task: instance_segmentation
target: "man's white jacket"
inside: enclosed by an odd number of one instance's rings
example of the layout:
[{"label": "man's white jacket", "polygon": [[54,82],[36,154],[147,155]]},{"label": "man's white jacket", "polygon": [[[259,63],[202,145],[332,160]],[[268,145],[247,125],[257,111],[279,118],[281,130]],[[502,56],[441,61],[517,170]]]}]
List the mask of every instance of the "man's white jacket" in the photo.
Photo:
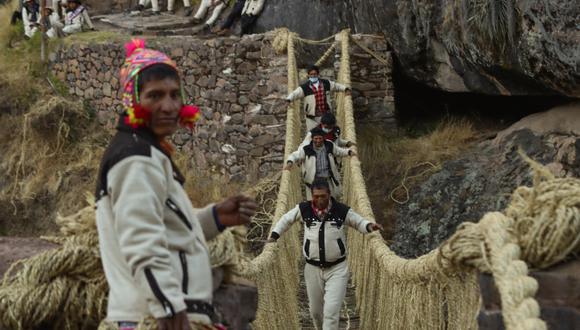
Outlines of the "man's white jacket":
[{"label": "man's white jacket", "polygon": [[81,5],[75,11],[67,13],[65,20],[65,24],[63,29],[63,33],[70,34],[81,32],[86,29],[94,29],[94,26],[86,8]]},{"label": "man's white jacket", "polygon": [[[300,98],[304,98],[303,107],[304,113],[309,117],[314,117],[316,114],[316,97],[310,82],[306,82],[297,88],[291,93],[287,96],[286,100],[293,101]],[[323,85],[324,89],[327,106],[327,110],[331,111],[330,103],[329,102],[330,96],[330,92],[339,91],[347,91],[348,87],[339,83],[325,79],[319,79],[319,84]]]},{"label": "man's white jacket", "polygon": [[[194,209],[188,196],[182,186],[184,179],[167,154],[163,151],[154,135],[148,130],[142,129],[135,131],[122,123],[103,157],[97,184],[96,218],[99,235],[99,243],[103,266],[110,289],[108,298],[107,319],[111,321],[139,321],[148,315],[158,318],[171,316],[186,309],[186,301],[200,301],[212,303],[212,277],[210,259],[206,241],[217,235],[221,229],[213,205],[200,209]],[[190,312],[188,307],[188,318],[210,323],[208,315]]]},{"label": "man's white jacket", "polygon": [[301,221],[304,227],[303,254],[307,261],[324,266],[338,261],[339,262],[343,261],[346,256],[346,245],[345,226],[350,226],[363,233],[368,233],[368,226],[371,222],[365,219],[346,205],[338,202],[332,197],[330,208],[325,217],[321,220],[313,210],[311,201],[302,202],[281,217],[272,230],[271,237],[277,239],[290,228],[293,223],[297,221]]},{"label": "man's white jacket", "polygon": [[[308,185],[312,184],[316,175],[316,151],[314,150],[313,141],[308,144],[299,146],[299,148],[288,156],[287,162],[289,161],[296,164],[300,161],[302,162],[301,168],[303,181]],[[350,152],[349,149],[338,147],[332,141],[324,140],[324,147],[326,150],[328,158],[330,179],[336,187],[340,186],[340,172],[337,163],[336,157],[341,157],[348,156]]]}]

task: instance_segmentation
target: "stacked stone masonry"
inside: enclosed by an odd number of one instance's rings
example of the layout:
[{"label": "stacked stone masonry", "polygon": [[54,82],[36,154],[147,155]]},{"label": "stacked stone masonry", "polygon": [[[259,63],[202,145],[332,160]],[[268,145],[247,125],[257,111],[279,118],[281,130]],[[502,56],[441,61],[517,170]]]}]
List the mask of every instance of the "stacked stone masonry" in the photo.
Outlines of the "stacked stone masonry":
[{"label": "stacked stone masonry", "polygon": [[[237,181],[254,180],[280,170],[283,162],[286,107],[284,99],[287,94],[287,63],[286,54],[276,54],[272,47],[273,33],[266,34],[212,39],[199,39],[185,36],[147,39],[149,46],[167,53],[175,60],[182,73],[185,94],[188,101],[200,107],[203,115],[194,132],[183,129],[174,134],[173,141],[178,148],[192,157],[198,168],[222,173]],[[121,43],[102,44],[80,44],[58,50],[50,56],[52,73],[69,88],[69,93],[82,99],[94,112],[99,123],[112,132],[122,108],[120,100],[118,72],[124,57]],[[390,69],[354,46],[352,50],[353,100],[362,118],[392,118],[392,88],[390,84]],[[384,40],[373,37],[358,37],[365,43],[390,60]],[[337,53],[334,65],[323,71],[331,78],[335,77],[340,59]]]}]

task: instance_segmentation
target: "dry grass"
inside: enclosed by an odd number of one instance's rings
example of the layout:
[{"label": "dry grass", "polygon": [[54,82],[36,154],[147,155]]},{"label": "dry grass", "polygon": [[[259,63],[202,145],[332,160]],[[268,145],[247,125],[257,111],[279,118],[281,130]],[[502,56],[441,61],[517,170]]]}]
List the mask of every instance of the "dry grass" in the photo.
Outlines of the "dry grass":
[{"label": "dry grass", "polygon": [[416,185],[438,170],[439,166],[443,161],[451,159],[466,149],[477,137],[477,132],[470,121],[463,119],[445,119],[432,132],[416,138],[389,136],[382,128],[374,126],[357,127],[359,152],[362,164],[368,191],[377,221],[386,226],[386,237],[389,238],[394,228],[395,220],[395,209],[397,202],[402,203],[407,200],[407,190]]},{"label": "dry grass", "polygon": [[53,221],[56,213],[67,215],[75,212],[85,205],[84,192],[93,190],[99,161],[108,137],[97,125],[84,106],[77,100],[69,100],[60,96],[48,85],[46,66],[40,62],[40,35],[28,41],[23,40],[21,26],[16,28],[9,26],[9,19],[17,1],[12,1],[11,5],[0,7],[0,69],[2,73],[0,79],[0,170],[3,174],[0,184],[0,235],[32,235],[52,232],[57,229]]}]

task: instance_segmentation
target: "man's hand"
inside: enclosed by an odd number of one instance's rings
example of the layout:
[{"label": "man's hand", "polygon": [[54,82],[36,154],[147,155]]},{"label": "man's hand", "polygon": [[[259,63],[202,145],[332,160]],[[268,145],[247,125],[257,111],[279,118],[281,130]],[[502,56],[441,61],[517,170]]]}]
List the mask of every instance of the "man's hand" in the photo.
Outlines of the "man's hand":
[{"label": "man's hand", "polygon": [[159,330],[192,330],[192,328],[190,327],[186,312],[185,310],[178,313],[174,316],[170,318],[161,318],[157,319],[158,327]]},{"label": "man's hand", "polygon": [[271,237],[267,239],[266,242],[267,243],[275,243],[277,240]]},{"label": "man's hand", "polygon": [[357,155],[356,151],[352,149],[349,149],[349,156],[352,157]]},{"label": "man's hand", "polygon": [[345,91],[345,95],[350,95],[348,96],[352,95],[351,89],[346,89]]},{"label": "man's hand", "polygon": [[288,99],[285,100],[287,104],[290,104],[292,101]]},{"label": "man's hand", "polygon": [[216,209],[219,221],[225,227],[233,226],[245,224],[250,222],[250,218],[255,214],[258,206],[252,198],[242,195],[237,195],[228,198],[216,205]]},{"label": "man's hand", "polygon": [[380,230],[382,231],[383,230],[383,226],[377,223],[369,223],[367,226],[367,230],[368,232]]},{"label": "man's hand", "polygon": [[289,162],[291,161],[287,162],[283,169],[284,170],[291,170],[293,166],[293,162]]}]

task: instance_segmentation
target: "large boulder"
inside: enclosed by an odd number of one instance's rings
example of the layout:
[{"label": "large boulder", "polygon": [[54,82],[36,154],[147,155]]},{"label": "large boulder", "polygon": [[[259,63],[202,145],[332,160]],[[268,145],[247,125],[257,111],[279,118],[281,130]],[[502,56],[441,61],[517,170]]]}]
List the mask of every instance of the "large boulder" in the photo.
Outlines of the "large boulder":
[{"label": "large boulder", "polygon": [[456,92],[474,92],[500,95],[557,94],[580,97],[580,22],[580,8],[576,0],[483,0],[465,1],[403,0],[352,0],[346,1],[268,0],[255,28],[255,32],[263,32],[281,26],[285,26],[307,38],[323,38],[347,27],[357,33],[383,33],[391,45],[404,73],[417,80],[439,89]]},{"label": "large boulder", "polygon": [[408,203],[399,207],[393,248],[398,254],[407,257],[414,257],[424,254],[437,247],[455,232],[458,225],[465,221],[477,222],[487,212],[504,210],[514,189],[521,185],[532,186],[532,177],[530,167],[517,152],[520,148],[533,159],[545,165],[557,176],[580,176],[580,143],[579,126],[568,125],[580,118],[580,102],[572,105],[562,106],[540,114],[535,114],[525,118],[498,134],[496,138],[481,143],[457,159],[442,164],[442,169],[410,192],[411,197]]}]

